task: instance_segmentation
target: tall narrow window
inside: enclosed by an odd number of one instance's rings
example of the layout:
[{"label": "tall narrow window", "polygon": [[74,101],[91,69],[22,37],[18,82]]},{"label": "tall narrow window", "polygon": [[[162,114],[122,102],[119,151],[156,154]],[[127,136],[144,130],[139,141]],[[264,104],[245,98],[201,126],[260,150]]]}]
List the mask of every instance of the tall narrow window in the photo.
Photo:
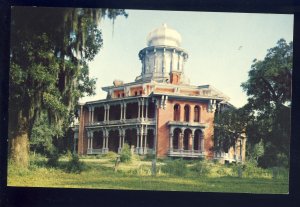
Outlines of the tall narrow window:
[{"label": "tall narrow window", "polygon": [[174,109],[174,121],[180,121],[180,105],[179,104],[175,104]]},{"label": "tall narrow window", "polygon": [[195,106],[194,109],[194,122],[199,122],[200,120],[200,110],[199,106]]},{"label": "tall narrow window", "polygon": [[185,105],[184,110],[184,120],[185,122],[189,122],[190,116],[190,106],[189,105]]}]

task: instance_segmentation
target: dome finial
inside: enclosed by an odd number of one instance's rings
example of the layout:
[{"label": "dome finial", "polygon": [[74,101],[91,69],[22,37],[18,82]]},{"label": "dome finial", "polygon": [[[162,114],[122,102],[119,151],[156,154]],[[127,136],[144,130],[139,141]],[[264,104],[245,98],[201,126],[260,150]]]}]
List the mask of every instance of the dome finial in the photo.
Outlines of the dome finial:
[{"label": "dome finial", "polygon": [[147,45],[150,46],[164,45],[171,46],[180,47],[181,39],[181,37],[179,33],[175,30],[169,27],[168,27],[166,23],[163,23],[161,26],[149,33],[149,34],[147,37]]}]

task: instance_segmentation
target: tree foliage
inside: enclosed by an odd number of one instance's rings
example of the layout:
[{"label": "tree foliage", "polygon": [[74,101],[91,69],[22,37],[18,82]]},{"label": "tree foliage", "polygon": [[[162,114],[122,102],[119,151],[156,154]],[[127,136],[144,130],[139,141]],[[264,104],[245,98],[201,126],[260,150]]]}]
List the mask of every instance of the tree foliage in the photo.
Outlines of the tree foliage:
[{"label": "tree foliage", "polygon": [[214,140],[217,145],[215,146],[215,150],[220,150],[222,149],[226,151],[231,147],[234,146],[236,142],[240,137],[246,133],[246,131],[247,125],[250,119],[250,113],[248,109],[246,107],[237,109],[232,107],[233,108],[229,108],[224,111],[215,114],[215,118],[214,123],[215,123],[214,134]]},{"label": "tree foliage", "polygon": [[46,154],[53,150],[54,146],[53,147],[53,142],[52,140],[54,136],[62,136],[63,132],[61,128],[53,125],[49,124],[48,116],[46,114],[42,114],[41,116],[37,118],[32,129],[30,140],[30,147],[32,151],[37,152],[41,154]]},{"label": "tree foliage", "polygon": [[[11,64],[9,82],[9,124],[10,156],[12,160],[26,167],[28,159],[19,158],[22,151],[22,156],[26,157],[28,146],[28,139],[31,135],[34,123],[41,113],[47,114],[49,123],[64,128],[68,127],[69,122],[73,115],[72,113],[77,102],[80,97],[94,93],[95,85],[95,80],[88,77],[88,67],[87,62],[92,60],[99,51],[102,46],[102,36],[101,32],[97,27],[101,18],[107,16],[114,19],[119,15],[127,15],[124,10],[100,9],[59,8],[15,7],[11,9],[11,45],[10,58]],[[21,137],[25,143],[18,143]]]},{"label": "tree foliage", "polygon": [[293,46],[292,42],[288,44],[286,42],[284,39],[280,39],[275,47],[269,49],[267,54],[264,60],[254,60],[249,73],[249,78],[246,82],[241,85],[244,90],[247,94],[249,96],[248,101],[252,106],[256,110],[263,113],[272,110],[276,110],[281,107],[286,107],[290,106],[291,100],[291,82],[292,78]]},{"label": "tree foliage", "polygon": [[215,137],[222,139],[222,143],[227,143],[227,146],[231,146],[239,135],[239,133],[242,129],[246,131],[248,157],[258,162],[261,166],[268,167],[281,165],[280,160],[285,164],[289,157],[290,132],[291,122],[290,123],[291,90],[293,51],[293,46],[292,42],[288,44],[285,40],[280,39],[275,47],[269,49],[264,60],[254,60],[249,73],[249,79],[241,85],[243,89],[248,95],[248,103],[243,107],[239,109],[231,109],[217,115],[215,121],[216,125],[215,130]]},{"label": "tree foliage", "polygon": [[254,60],[253,64],[249,73],[249,80],[241,85],[249,97],[248,101],[253,111],[257,112],[251,128],[249,128],[248,137],[249,142],[253,144],[257,143],[261,138],[264,142],[265,146],[265,153],[260,160],[261,165],[266,166],[279,165],[276,162],[276,157],[282,154],[289,158],[290,133],[291,121],[290,123],[291,97],[292,95],[291,88],[293,61],[293,42],[287,43],[284,39],[280,39],[275,47],[269,49],[267,54],[264,60]]}]

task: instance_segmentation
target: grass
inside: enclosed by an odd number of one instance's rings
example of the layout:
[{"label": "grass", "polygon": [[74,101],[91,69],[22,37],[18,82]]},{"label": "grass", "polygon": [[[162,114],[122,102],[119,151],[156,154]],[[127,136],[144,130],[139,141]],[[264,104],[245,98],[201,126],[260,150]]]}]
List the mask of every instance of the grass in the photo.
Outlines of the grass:
[{"label": "grass", "polygon": [[190,171],[183,177],[167,174],[160,171],[160,166],[165,164],[162,162],[158,162],[158,171],[157,176],[151,176],[151,161],[145,161],[135,160],[129,163],[120,163],[117,172],[114,172],[114,159],[104,158],[91,159],[87,158],[81,160],[86,164],[87,168],[81,173],[67,173],[63,167],[67,161],[64,159],[60,159],[60,166],[55,168],[50,168],[42,164],[43,162],[42,158],[35,162],[29,170],[19,170],[10,165],[8,169],[8,186],[53,187],[108,189],[156,190],[165,191],[187,191],[210,192],[227,192],[250,193],[266,193],[271,194],[284,193],[288,193],[288,178],[272,179],[271,177],[257,178],[244,177],[240,178],[228,175],[223,177],[217,176],[212,177],[208,176],[202,176]]}]

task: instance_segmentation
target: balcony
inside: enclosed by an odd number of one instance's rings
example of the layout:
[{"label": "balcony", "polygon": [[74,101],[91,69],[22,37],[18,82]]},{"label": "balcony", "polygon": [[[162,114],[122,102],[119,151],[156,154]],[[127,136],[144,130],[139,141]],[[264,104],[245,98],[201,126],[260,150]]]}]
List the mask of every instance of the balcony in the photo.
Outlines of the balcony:
[{"label": "balcony", "polygon": [[85,127],[86,126],[97,126],[114,125],[118,125],[129,124],[142,123],[155,124],[155,119],[153,118],[147,118],[149,119],[142,118],[132,118],[134,119],[130,119],[114,120],[104,121],[96,122],[98,121],[91,123],[86,123]]},{"label": "balcony", "polygon": [[207,153],[199,150],[187,150],[175,149],[171,149],[173,150],[169,150],[168,155],[168,156],[173,157],[189,157],[193,158],[200,157],[205,157],[206,154]]},{"label": "balcony", "polygon": [[169,121],[168,124],[170,126],[179,126],[177,127],[184,126],[195,127],[199,127],[204,128],[208,126],[208,124],[207,123],[191,122],[174,121]]},{"label": "balcony", "polygon": [[[134,148],[130,150],[132,151],[130,152],[137,154],[144,155],[149,154],[153,154],[154,150],[151,148]],[[105,154],[110,150],[106,148],[105,149],[101,148],[102,149],[93,149],[89,148],[91,149],[87,149],[87,154],[90,155],[101,154]],[[121,153],[122,149],[120,147],[118,150],[118,153]]]}]

